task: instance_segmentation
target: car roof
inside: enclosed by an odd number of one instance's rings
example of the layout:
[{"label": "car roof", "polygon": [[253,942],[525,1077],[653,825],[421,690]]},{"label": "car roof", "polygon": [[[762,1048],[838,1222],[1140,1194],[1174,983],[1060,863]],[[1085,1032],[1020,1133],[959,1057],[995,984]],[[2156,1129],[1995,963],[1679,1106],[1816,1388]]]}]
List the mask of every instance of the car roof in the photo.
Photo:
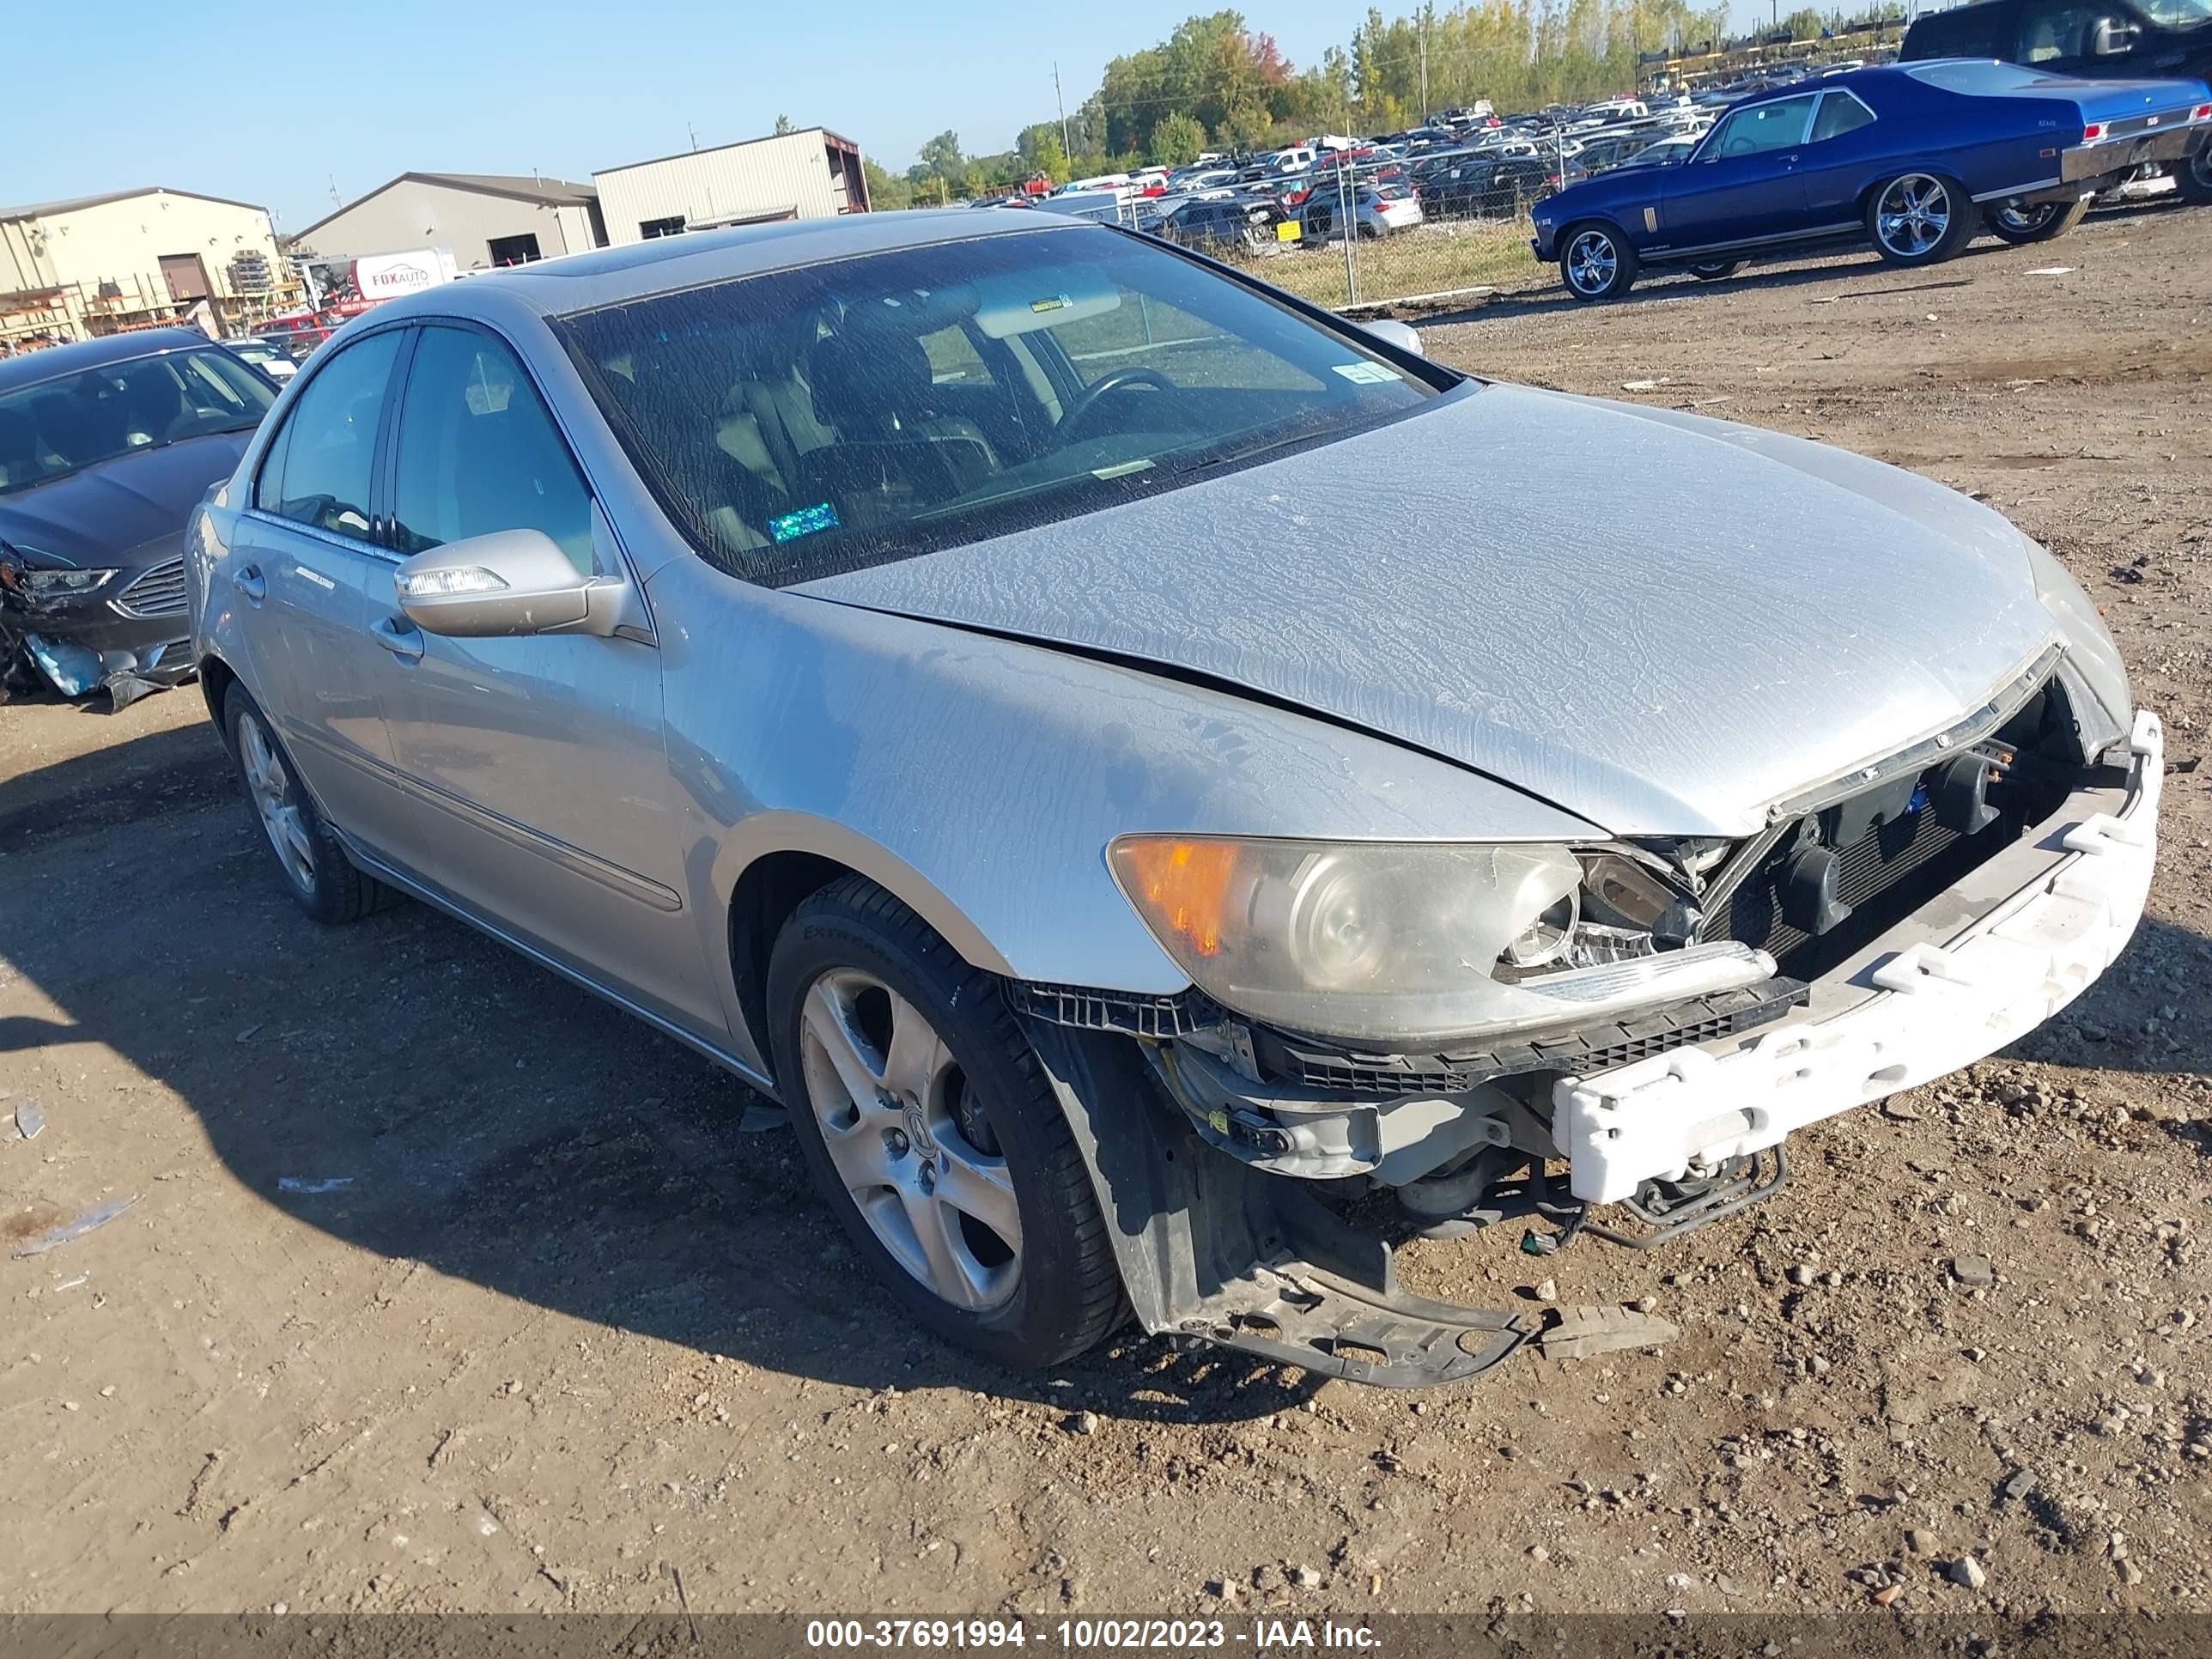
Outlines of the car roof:
[{"label": "car roof", "polygon": [[671,291],[859,256],[994,236],[1086,228],[1105,235],[1105,228],[1058,212],[1002,212],[969,209],[858,214],[693,232],[494,270],[378,305],[374,314],[383,319],[418,313],[459,315],[518,301],[543,316],[556,316]]},{"label": "car roof", "polygon": [[1729,106],[1729,111],[1756,106],[1790,97],[1801,96],[1838,88],[1861,89],[1892,85],[1911,78],[1901,66],[1884,65],[1800,79],[1777,86],[1735,101]]},{"label": "car roof", "polygon": [[179,327],[142,330],[34,350],[0,361],[0,393],[70,374],[172,350],[208,347],[212,343],[200,331]]}]

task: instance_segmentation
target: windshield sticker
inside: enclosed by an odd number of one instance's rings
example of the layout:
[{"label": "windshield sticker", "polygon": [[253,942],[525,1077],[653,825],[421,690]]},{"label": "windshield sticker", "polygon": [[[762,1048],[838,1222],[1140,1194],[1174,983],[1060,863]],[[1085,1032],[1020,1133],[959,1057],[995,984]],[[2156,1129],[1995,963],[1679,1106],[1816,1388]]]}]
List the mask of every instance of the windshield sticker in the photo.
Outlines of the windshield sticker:
[{"label": "windshield sticker", "polygon": [[840,522],[833,503],[825,502],[771,519],[767,526],[774,541],[778,544],[810,534],[837,527]]},{"label": "windshield sticker", "polygon": [[1068,307],[1073,303],[1071,296],[1064,294],[1035,300],[1030,302],[1030,309],[1034,313],[1041,314]]},{"label": "windshield sticker", "polygon": [[1395,382],[1403,378],[1398,372],[1382,364],[1368,362],[1334,365],[1334,372],[1346,380],[1359,384],[1385,384]]}]

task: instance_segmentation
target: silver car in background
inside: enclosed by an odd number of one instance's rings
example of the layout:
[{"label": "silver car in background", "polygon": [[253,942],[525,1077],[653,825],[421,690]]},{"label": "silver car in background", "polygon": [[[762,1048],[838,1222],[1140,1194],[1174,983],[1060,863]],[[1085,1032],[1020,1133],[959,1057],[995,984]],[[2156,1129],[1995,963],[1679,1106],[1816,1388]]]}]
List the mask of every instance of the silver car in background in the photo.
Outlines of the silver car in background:
[{"label": "silver car in background", "polygon": [[2051,556],[1983,507],[1905,472],[1780,434],[1489,383],[1427,362],[1402,325],[1364,331],[1182,250],[1047,216],[906,213],[693,234],[509,270],[378,307],[308,362],[186,537],[193,642],[208,696],[283,881],[318,920],[350,921],[399,891],[442,907],[696,1047],[785,1104],[830,1208],[920,1324],[1009,1364],[1056,1364],[1127,1318],[1328,1373],[1400,1384],[1469,1376],[1531,1334],[1528,1319],[1404,1294],[1391,1266],[1402,1239],[1525,1217],[1535,1239],[1673,1237],[1773,1190],[1790,1132],[1984,1055],[2079,994],[2131,934],[2151,872],[2162,748],[2091,605]]}]

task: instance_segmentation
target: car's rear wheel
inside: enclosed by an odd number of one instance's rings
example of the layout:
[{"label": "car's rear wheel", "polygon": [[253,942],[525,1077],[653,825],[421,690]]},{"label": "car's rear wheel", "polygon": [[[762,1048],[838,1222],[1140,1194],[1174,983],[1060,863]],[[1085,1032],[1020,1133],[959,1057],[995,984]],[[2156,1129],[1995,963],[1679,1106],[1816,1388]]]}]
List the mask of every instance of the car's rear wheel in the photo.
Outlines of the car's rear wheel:
[{"label": "car's rear wheel", "polygon": [[2084,196],[2071,202],[2029,204],[2013,199],[1997,204],[1988,214],[1987,228],[2001,240],[2016,246],[2048,241],[2066,234],[2078,225],[2088,209],[2089,198]]},{"label": "car's rear wheel", "polygon": [[1636,277],[1638,262],[1635,252],[1614,229],[1606,226],[1585,224],[1571,227],[1564,234],[1560,266],[1563,280],[1572,297],[1585,302],[1613,300],[1626,293]]},{"label": "car's rear wheel", "polygon": [[1718,281],[1731,276],[1741,269],[1744,262],[1741,260],[1700,262],[1686,267],[1693,276],[1702,281]]},{"label": "car's rear wheel", "polygon": [[1907,267],[1925,265],[1954,257],[1970,242],[1977,228],[1978,210],[1958,184],[1934,173],[1916,172],[1898,175],[1876,189],[1869,202],[1866,218],[1868,232],[1881,258],[1891,263]]},{"label": "car's rear wheel", "polygon": [[777,1074],[805,1157],[830,1205],[863,1256],[916,1322],[942,1339],[1006,1365],[1034,1369],[1060,1363],[1094,1346],[1119,1322],[1123,1307],[1117,1266],[1087,1169],[1044,1069],[990,975],[971,967],[906,906],[864,879],[848,877],[803,902],[779,936],[771,956],[768,989]]},{"label": "car's rear wheel", "polygon": [[2174,171],[2179,191],[2186,201],[2197,205],[2212,205],[2212,137],[2199,143],[2193,155],[2176,165]]},{"label": "car's rear wheel", "polygon": [[228,744],[262,838],[295,901],[316,921],[330,924],[355,921],[385,905],[393,892],[353,866],[335,834],[320,816],[263,712],[241,684],[233,684],[225,696],[223,708]]}]

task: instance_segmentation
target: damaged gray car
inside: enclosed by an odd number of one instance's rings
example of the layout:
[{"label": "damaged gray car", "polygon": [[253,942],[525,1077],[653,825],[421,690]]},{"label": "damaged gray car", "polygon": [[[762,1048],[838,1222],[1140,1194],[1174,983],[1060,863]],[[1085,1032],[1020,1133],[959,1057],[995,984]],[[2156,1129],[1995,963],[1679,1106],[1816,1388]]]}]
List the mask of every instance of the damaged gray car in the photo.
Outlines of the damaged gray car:
[{"label": "damaged gray car", "polygon": [[697,1048],[784,1103],[830,1211],[917,1323],[1005,1364],[1054,1365],[1135,1321],[1325,1373],[1401,1386],[1474,1375],[1533,1334],[1526,1317],[1409,1296],[1391,1266],[1406,1238],[1510,1224],[1539,1252],[1580,1235],[1649,1245],[1717,1222],[1777,1188],[1791,1132],[1985,1055],[2051,1016],[2102,972],[2138,921],[2154,855],[2162,744],[2090,602],[2051,557],[1992,512],[1912,475],[1778,434],[1494,384],[1428,362],[1402,325],[1361,329],[1183,250],[1042,216],[897,214],[691,234],[509,270],[379,307],[307,365],[186,538],[195,662],[280,876],[317,918],[349,920],[398,890],[442,907]]},{"label": "damaged gray car", "polygon": [[63,696],[82,696],[106,689],[118,708],[147,690],[177,683],[191,672],[180,543],[185,520],[209,488],[234,471],[249,434],[276,399],[275,384],[193,330],[166,327],[60,346],[0,362],[0,683],[13,687],[46,684]]}]

